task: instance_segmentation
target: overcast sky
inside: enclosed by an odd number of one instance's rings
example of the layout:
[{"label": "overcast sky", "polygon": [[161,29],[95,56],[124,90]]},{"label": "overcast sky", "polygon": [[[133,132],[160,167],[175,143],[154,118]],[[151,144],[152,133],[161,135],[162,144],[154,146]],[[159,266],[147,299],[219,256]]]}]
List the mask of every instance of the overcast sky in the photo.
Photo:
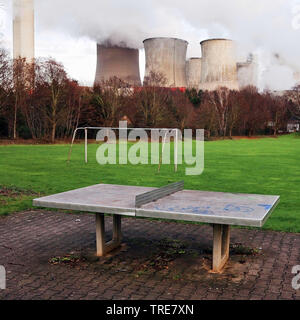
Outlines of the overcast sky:
[{"label": "overcast sky", "polygon": [[[235,39],[238,45],[238,60],[244,60],[249,52],[257,53],[260,63],[260,86],[278,90],[287,89],[294,85],[293,72],[300,69],[300,0],[184,0],[87,0],[83,1],[75,0],[35,0],[36,28],[36,56],[52,57],[64,64],[70,76],[79,80],[82,84],[91,85],[94,81],[96,62],[96,43],[109,39],[115,43],[126,42],[128,46],[142,49],[142,42],[146,37],[165,36],[182,38],[189,42],[188,57],[201,55],[199,42],[209,37],[225,37]],[[12,49],[12,0],[0,0],[3,5],[0,11],[1,42],[10,50]],[[144,61],[144,55],[141,50],[141,72],[143,77]],[[274,58],[274,54],[278,54],[280,59]]]}]

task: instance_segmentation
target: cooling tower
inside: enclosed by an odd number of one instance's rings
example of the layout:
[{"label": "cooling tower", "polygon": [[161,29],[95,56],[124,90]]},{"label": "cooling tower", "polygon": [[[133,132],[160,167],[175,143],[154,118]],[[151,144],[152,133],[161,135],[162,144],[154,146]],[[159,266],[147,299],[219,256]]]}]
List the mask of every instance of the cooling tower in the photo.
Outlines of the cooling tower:
[{"label": "cooling tower", "polygon": [[186,74],[186,57],[188,42],[183,40],[172,38],[152,38],[144,40],[145,53],[146,57],[146,64],[145,77],[149,76],[151,72],[163,74],[166,78],[166,87],[187,87]]},{"label": "cooling tower", "polygon": [[34,57],[34,0],[13,0],[13,11],[14,16],[13,23],[13,58],[25,58],[30,62]]},{"label": "cooling tower", "polygon": [[202,59],[200,58],[190,58],[186,63],[186,68],[187,82],[188,88],[193,88],[198,90],[200,85],[201,79],[201,73]]},{"label": "cooling tower", "polygon": [[139,50],[130,48],[97,44],[97,67],[96,71],[95,84],[99,84],[103,81],[106,81],[114,77],[118,78],[133,86],[141,86],[140,74],[139,65]]},{"label": "cooling tower", "polygon": [[202,54],[202,61],[201,82],[200,89],[210,91],[215,90],[219,87],[226,87],[232,90],[239,90],[237,74],[237,64],[235,56],[235,49],[234,42],[230,40],[224,39],[212,39],[201,42]]}]

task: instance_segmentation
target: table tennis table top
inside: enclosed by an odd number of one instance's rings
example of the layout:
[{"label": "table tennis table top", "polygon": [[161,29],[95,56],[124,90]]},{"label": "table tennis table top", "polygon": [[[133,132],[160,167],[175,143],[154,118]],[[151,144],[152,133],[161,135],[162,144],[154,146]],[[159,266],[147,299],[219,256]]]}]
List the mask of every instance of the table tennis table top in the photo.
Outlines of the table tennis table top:
[{"label": "table tennis table top", "polygon": [[140,217],[156,218],[165,219],[209,223],[258,227],[262,227],[279,202],[280,196],[226,193],[191,190],[181,190],[152,202],[136,207],[136,196],[159,189],[158,188],[102,184],[98,184],[33,200],[33,205],[39,207],[55,208],[80,211]]}]

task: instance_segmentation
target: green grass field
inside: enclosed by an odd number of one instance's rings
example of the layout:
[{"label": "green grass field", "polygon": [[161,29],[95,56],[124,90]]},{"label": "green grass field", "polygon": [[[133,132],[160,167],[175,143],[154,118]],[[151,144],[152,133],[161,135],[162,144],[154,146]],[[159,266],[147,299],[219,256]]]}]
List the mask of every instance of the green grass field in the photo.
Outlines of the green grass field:
[{"label": "green grass field", "polygon": [[[97,146],[96,144],[89,145],[89,164],[84,164],[84,145],[80,144],[74,146],[71,163],[66,163],[69,145],[14,145],[0,146],[0,196],[0,215],[31,208],[31,200],[39,194],[46,195],[61,192],[102,182],[104,183],[147,186],[162,186],[170,182],[185,180],[185,188],[190,189],[229,192],[281,195],[281,203],[268,221],[264,228],[282,231],[295,232],[300,232],[300,137],[293,135],[276,138],[271,138],[215,141],[205,143],[205,172],[200,176],[185,176],[185,166],[179,166],[179,171],[175,174],[173,165],[164,165],[158,174],[156,165],[110,165],[100,166],[96,161],[95,157]],[[17,192],[5,194],[3,187],[12,188]]]}]

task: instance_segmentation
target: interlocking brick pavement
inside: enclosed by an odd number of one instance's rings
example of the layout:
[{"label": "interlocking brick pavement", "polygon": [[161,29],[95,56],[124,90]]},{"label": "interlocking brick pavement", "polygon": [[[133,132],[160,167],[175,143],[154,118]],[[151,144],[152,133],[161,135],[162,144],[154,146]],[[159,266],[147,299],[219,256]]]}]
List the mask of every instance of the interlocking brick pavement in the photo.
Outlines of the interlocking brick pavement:
[{"label": "interlocking brick pavement", "polygon": [[[256,230],[232,229],[231,243],[236,245],[232,247],[230,261],[222,274],[213,274],[209,272],[211,261],[212,229],[209,225],[182,224],[173,222],[144,220],[131,218],[123,218],[122,225],[125,245],[118,251],[104,258],[95,258],[95,216],[91,214],[74,214],[63,212],[37,210],[19,213],[0,218],[0,265],[5,266],[7,273],[7,290],[0,290],[0,299],[8,300],[19,299],[71,299],[131,299],[160,300],[173,299],[184,300],[233,299],[300,299],[300,292],[293,289],[291,283],[294,276],[291,272],[294,265],[300,264],[300,234]],[[108,234],[108,241],[112,226],[112,217],[106,217]],[[250,253],[249,248],[255,249]],[[61,261],[65,257],[66,262]]]}]

